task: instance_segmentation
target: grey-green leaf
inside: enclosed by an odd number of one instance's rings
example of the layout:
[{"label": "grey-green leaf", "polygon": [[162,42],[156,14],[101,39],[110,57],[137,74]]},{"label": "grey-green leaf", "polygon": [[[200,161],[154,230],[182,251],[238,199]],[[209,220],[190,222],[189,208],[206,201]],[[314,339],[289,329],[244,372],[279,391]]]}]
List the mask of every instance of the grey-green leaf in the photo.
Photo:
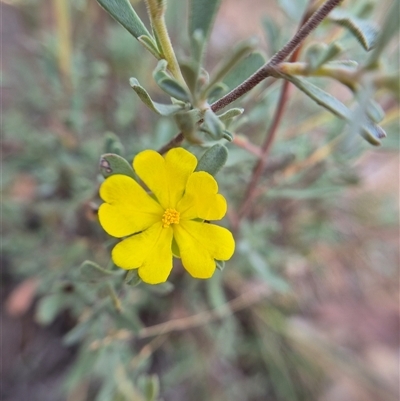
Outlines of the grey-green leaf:
[{"label": "grey-green leaf", "polygon": [[66,303],[66,296],[62,293],[54,293],[56,294],[51,294],[44,297],[40,300],[38,306],[36,310],[35,319],[38,323],[45,325],[50,324],[61,311],[68,307]]},{"label": "grey-green leaf", "polygon": [[261,67],[266,63],[266,59],[263,54],[259,52],[256,52],[251,54],[239,62],[233,70],[231,70],[229,74],[227,74],[223,81],[227,85],[230,90],[236,87],[248,78]]},{"label": "grey-green leaf", "polygon": [[242,59],[255,49],[258,42],[255,38],[250,39],[240,43],[231,50],[228,53],[220,62],[212,73],[211,78],[208,84],[203,91],[204,94],[208,93],[212,87],[223,79]]},{"label": "grey-green leaf", "polygon": [[189,33],[190,37],[194,37],[195,31],[201,31],[204,39],[207,40],[209,36],[217,13],[221,2],[221,0],[191,0],[190,6],[189,25]]},{"label": "grey-green leaf", "polygon": [[158,114],[164,116],[170,116],[182,110],[183,109],[182,105],[178,104],[173,104],[169,105],[165,104],[161,104],[153,101],[148,93],[139,83],[136,78],[130,78],[130,85],[145,105]]},{"label": "grey-green leaf", "polygon": [[107,132],[105,135],[104,146],[104,152],[107,153],[114,153],[118,155],[122,156],[124,152],[124,148],[123,145],[118,137],[118,136],[111,132]]},{"label": "grey-green leaf", "polygon": [[201,129],[209,134],[214,140],[218,140],[224,137],[223,136],[225,126],[220,120],[216,114],[210,109],[207,109],[205,112],[203,117],[204,121],[203,125],[202,125]]},{"label": "grey-green leaf", "polygon": [[100,5],[117,21],[134,36],[138,38],[144,35],[151,38],[151,35],[143,23],[130,4],[129,0],[97,0]]},{"label": "grey-green leaf", "polygon": [[228,156],[228,152],[227,148],[220,144],[216,144],[207,150],[199,160],[195,171],[203,171],[207,172],[212,175],[215,176],[218,172],[225,164],[227,160]]},{"label": "grey-green leaf", "polygon": [[221,121],[225,123],[225,122],[229,121],[234,118],[240,115],[244,112],[244,109],[242,108],[232,108],[220,115],[218,115],[218,117],[220,120]]},{"label": "grey-green leaf", "polygon": [[110,153],[101,156],[99,165],[100,171],[103,177],[107,178],[113,175],[119,174],[124,175],[135,178],[134,172],[130,164],[125,159],[118,155]]},{"label": "grey-green leaf", "polygon": [[158,81],[158,86],[165,92],[172,97],[176,99],[180,100],[184,102],[190,102],[190,95],[186,89],[178,82],[174,79],[169,77],[166,77]]},{"label": "grey-green leaf", "polygon": [[[340,101],[331,95],[304,79],[288,75],[282,74],[283,77],[293,83],[298,88],[306,94],[317,103],[339,117],[354,125],[354,120],[352,111]],[[364,119],[356,124],[360,131],[360,134],[370,143],[375,146],[379,146],[381,143],[380,139],[384,138],[387,135],[383,129],[367,118]]]},{"label": "grey-green leaf", "polygon": [[109,278],[116,274],[103,268],[94,262],[87,260],[82,263],[79,269],[80,273],[80,279],[84,281],[89,282],[96,283]]},{"label": "grey-green leaf", "polygon": [[138,37],[138,41],[151,53],[158,59],[160,59],[163,57],[162,56],[157,46],[157,43],[150,37],[146,35],[143,35]]},{"label": "grey-green leaf", "polygon": [[331,12],[328,17],[329,20],[347,28],[356,38],[363,47],[367,51],[371,49],[376,43],[379,31],[379,27],[371,21],[358,18],[353,16],[346,11],[341,9],[336,9]]},{"label": "grey-green leaf", "polygon": [[392,1],[392,6],[388,11],[385,20],[382,25],[378,39],[377,38],[376,44],[366,64],[365,68],[370,68],[374,67],[383,51],[390,41],[393,35],[398,31],[400,27],[399,20],[399,0]]}]

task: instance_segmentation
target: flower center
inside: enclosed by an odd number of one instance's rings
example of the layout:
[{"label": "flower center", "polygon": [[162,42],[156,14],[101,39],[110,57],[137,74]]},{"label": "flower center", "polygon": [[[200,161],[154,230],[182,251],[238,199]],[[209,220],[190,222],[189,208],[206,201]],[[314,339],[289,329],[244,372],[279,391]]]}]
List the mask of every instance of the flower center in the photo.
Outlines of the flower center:
[{"label": "flower center", "polygon": [[165,211],[162,218],[163,227],[166,228],[170,226],[172,224],[178,224],[180,219],[180,213],[174,209],[167,208]]}]

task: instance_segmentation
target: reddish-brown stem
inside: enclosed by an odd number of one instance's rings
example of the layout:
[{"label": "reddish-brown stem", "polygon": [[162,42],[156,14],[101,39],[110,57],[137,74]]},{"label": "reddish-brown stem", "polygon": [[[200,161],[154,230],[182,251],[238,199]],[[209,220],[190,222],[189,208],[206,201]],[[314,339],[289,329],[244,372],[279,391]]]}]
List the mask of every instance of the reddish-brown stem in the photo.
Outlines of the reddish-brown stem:
[{"label": "reddish-brown stem", "polygon": [[[301,27],[287,44],[271,58],[268,62],[245,81],[226,95],[211,105],[211,109],[215,112],[224,108],[248,92],[265,79],[271,76],[275,76],[275,66],[285,60],[308,36],[322,21],[342,0],[328,0],[316,11],[312,15]],[[158,151],[161,153],[165,153],[170,149],[180,145],[184,139],[183,133],[179,133]]]}]

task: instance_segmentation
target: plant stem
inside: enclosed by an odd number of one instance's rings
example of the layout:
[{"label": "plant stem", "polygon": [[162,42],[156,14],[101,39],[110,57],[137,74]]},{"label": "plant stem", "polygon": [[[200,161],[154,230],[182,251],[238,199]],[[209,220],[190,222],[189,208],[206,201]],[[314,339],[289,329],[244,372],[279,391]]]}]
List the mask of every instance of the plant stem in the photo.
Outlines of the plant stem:
[{"label": "plant stem", "polygon": [[158,0],[146,0],[148,12],[152,27],[161,47],[161,52],[168,64],[168,68],[172,75],[178,80],[185,85],[185,82],[180,70],[175,53],[170,40],[165,22],[165,18],[166,2]]},{"label": "plant stem", "polygon": [[308,36],[322,21],[342,0],[327,0],[307,21],[297,32],[289,42],[268,61],[268,62],[245,81],[226,95],[211,105],[212,110],[215,111],[222,109],[246,93],[263,80],[268,77],[274,75],[274,67],[286,59]]},{"label": "plant stem", "polygon": [[[308,36],[322,21],[342,0],[328,0],[318,9],[317,9],[307,21],[297,32],[290,41],[267,62],[267,63],[241,84],[226,95],[211,105],[211,109],[215,112],[227,106],[251,90],[259,83],[265,79],[272,76],[281,77],[275,72],[275,67],[287,58]],[[179,133],[158,151],[163,154],[172,148],[178,146],[183,142],[184,138],[183,133]],[[151,0],[147,0],[149,3]]]},{"label": "plant stem", "polygon": [[[251,208],[253,202],[256,196],[255,190],[259,179],[265,168],[267,157],[269,153],[276,136],[279,125],[283,116],[289,95],[289,82],[285,81],[282,87],[280,96],[273,120],[261,149],[262,151],[262,155],[257,162],[253,170],[250,182],[247,187],[243,201],[238,214],[238,224],[240,220],[247,215]],[[310,18],[309,11],[311,4],[309,4],[300,23],[299,32],[300,32]],[[296,61],[300,53],[301,47],[298,46],[290,58],[291,63]]]}]

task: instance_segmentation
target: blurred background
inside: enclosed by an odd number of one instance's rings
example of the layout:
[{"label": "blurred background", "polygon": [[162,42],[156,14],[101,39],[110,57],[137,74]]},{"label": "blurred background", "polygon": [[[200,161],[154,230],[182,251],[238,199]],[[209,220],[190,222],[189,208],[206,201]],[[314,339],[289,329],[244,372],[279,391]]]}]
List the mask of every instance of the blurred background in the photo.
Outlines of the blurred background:
[{"label": "blurred background", "polygon": [[[373,96],[387,113],[381,125],[389,135],[377,149],[352,133],[349,127],[291,87],[290,99],[260,187],[265,191],[236,233],[237,251],[224,270],[206,282],[192,279],[177,267],[166,286],[122,286],[117,292],[123,313],[109,303],[108,284],[82,274],[80,263],[89,258],[105,268],[110,262],[111,239],[99,228],[96,215],[99,182],[98,164],[101,154],[112,150],[131,160],[136,153],[147,148],[158,149],[178,132],[172,120],[157,117],[141,103],[129,85],[129,77],[137,77],[159,102],[166,99],[150,78],[157,61],[93,0],[1,0],[2,211],[0,400],[4,401],[243,400],[255,401],[270,400],[370,401],[399,399],[399,93],[379,89]],[[233,44],[252,35],[258,37],[261,49],[268,57],[284,45],[296,29],[306,2],[300,2],[248,0],[223,0],[212,34],[205,65],[211,69]],[[256,158],[240,141],[260,144],[273,117],[281,83],[267,81],[236,103],[247,111],[235,128],[236,142],[227,145],[230,151],[227,165],[217,178],[232,210],[238,206]],[[167,25],[179,58],[188,53],[186,1],[168,0]],[[346,50],[343,58],[366,60],[364,49],[340,27],[324,24],[307,42],[339,40]],[[388,71],[399,71],[398,40],[391,40],[381,61]],[[334,81],[315,81],[344,102],[351,102],[351,92]],[[370,1],[372,20],[382,23],[391,1]],[[145,5],[140,0],[131,2],[147,24]],[[200,154],[202,150],[192,145],[189,149]]]}]

